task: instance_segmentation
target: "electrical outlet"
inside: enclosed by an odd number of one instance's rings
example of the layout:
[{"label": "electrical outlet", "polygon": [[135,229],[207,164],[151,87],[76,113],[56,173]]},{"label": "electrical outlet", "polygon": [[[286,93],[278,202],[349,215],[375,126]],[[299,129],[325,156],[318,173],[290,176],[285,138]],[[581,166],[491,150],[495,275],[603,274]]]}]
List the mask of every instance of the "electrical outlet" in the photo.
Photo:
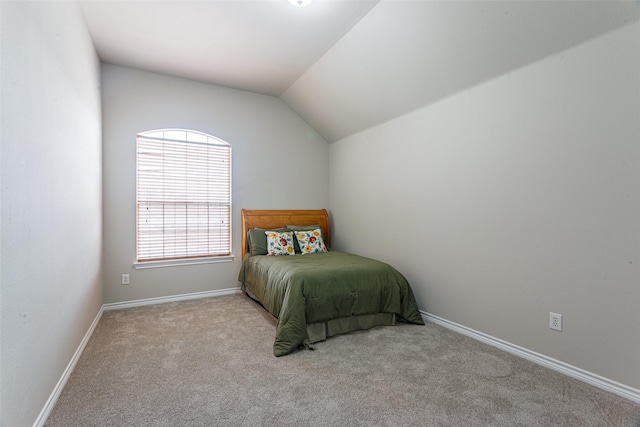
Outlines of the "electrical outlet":
[{"label": "electrical outlet", "polygon": [[122,278],[121,283],[123,285],[129,285],[130,283],[130,275],[128,274],[122,274]]},{"label": "electrical outlet", "polygon": [[549,314],[549,328],[554,330],[561,331],[562,331],[563,327],[562,326],[562,321],[563,315],[551,312]]}]

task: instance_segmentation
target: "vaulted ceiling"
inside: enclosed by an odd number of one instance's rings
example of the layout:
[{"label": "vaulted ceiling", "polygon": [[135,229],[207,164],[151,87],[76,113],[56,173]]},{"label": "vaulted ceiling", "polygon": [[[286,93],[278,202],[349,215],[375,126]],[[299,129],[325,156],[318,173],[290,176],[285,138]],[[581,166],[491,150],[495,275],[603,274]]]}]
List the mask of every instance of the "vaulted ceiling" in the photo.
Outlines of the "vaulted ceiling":
[{"label": "vaulted ceiling", "polygon": [[81,7],[100,60],[106,62],[279,97],[329,142],[336,141],[504,74],[634,21],[640,20],[640,7],[637,1],[486,1],[388,0],[376,1],[354,0],[316,0],[305,8],[292,7],[286,0],[131,1],[80,1]]}]

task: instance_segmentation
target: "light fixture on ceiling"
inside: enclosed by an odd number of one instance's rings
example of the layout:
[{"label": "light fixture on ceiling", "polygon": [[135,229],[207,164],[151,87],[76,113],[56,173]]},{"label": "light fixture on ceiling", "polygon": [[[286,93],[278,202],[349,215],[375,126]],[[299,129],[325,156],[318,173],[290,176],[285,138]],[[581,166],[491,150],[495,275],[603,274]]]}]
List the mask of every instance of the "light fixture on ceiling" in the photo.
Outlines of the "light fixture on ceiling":
[{"label": "light fixture on ceiling", "polygon": [[300,7],[305,7],[309,5],[312,1],[313,0],[288,0],[293,6]]}]

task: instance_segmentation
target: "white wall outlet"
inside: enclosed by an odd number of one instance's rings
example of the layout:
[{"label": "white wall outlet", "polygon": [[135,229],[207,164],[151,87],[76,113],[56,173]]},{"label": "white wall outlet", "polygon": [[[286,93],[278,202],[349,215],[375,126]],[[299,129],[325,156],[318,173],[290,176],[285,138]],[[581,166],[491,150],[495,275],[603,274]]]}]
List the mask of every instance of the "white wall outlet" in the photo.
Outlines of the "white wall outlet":
[{"label": "white wall outlet", "polygon": [[549,328],[554,330],[561,331],[563,330],[563,326],[562,323],[563,319],[563,315],[551,312],[549,314]]},{"label": "white wall outlet", "polygon": [[130,283],[130,275],[128,274],[122,274],[122,278],[121,283],[123,285],[129,285]]}]

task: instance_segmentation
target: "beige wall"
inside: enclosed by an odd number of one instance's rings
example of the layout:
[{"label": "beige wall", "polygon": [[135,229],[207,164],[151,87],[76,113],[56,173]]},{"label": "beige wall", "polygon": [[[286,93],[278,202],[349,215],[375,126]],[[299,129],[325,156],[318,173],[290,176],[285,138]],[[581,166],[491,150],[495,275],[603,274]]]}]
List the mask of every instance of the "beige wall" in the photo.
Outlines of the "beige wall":
[{"label": "beige wall", "polygon": [[[334,247],[383,259],[398,267],[412,282],[421,310],[638,389],[640,388],[640,285],[640,23],[635,23],[368,130],[330,145],[330,207],[334,220]],[[549,311],[564,314],[564,333],[548,329]]]},{"label": "beige wall", "polygon": [[0,3],[1,122],[0,127],[1,145],[1,333],[0,426],[28,426],[34,423],[102,305],[101,237],[101,136],[99,64],[77,3],[69,2],[4,2]]},{"label": "beige wall", "polygon": [[[110,65],[102,65],[104,186],[104,303],[109,303],[198,292],[230,289],[238,286],[237,277],[240,268],[241,230],[240,210],[244,208],[255,209],[324,208],[328,206],[328,144],[277,98],[241,91]],[[135,257],[135,137],[138,132],[162,128],[187,128],[207,133],[228,141],[232,147],[233,252],[236,256],[235,262],[137,270],[132,267]],[[121,286],[121,273],[130,273],[131,285]]]}]

